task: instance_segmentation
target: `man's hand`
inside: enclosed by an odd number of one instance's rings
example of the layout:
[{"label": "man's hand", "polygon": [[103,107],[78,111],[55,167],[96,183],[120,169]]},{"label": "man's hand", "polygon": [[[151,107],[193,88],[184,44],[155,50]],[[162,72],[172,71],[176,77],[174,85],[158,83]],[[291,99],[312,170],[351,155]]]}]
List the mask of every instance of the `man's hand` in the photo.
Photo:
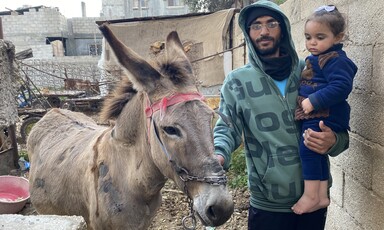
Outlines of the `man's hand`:
[{"label": "man's hand", "polygon": [[222,155],[218,155],[217,153],[216,157],[220,164],[221,165],[223,166],[225,161],[224,157]]},{"label": "man's hand", "polygon": [[303,133],[305,147],[306,146],[311,150],[320,154],[324,154],[328,152],[329,149],[333,147],[333,146],[336,142],[336,137],[332,130],[327,126],[325,125],[323,121],[319,121],[319,125],[322,132],[317,132],[310,129],[305,130],[304,135]]}]

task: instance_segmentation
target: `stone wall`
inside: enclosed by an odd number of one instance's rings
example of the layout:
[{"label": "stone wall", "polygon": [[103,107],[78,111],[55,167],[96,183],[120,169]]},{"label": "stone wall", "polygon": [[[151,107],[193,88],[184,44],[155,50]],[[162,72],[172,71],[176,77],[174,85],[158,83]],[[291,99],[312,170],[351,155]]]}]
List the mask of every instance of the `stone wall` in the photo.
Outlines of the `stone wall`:
[{"label": "stone wall", "polygon": [[351,106],[351,118],[350,145],[349,149],[337,157],[331,159],[331,170],[334,180],[334,184],[331,190],[331,203],[328,214],[326,229],[348,229],[359,230],[365,229],[380,230],[384,229],[384,141],[384,117],[382,113],[384,109],[384,27],[384,7],[383,0],[289,0],[281,6],[287,14],[291,21],[296,47],[302,58],[308,54],[305,50],[305,42],[303,34],[304,23],[307,16],[320,5],[333,4],[347,17],[347,29],[344,43],[346,52],[359,68],[358,72],[354,81],[354,88],[348,100]]}]

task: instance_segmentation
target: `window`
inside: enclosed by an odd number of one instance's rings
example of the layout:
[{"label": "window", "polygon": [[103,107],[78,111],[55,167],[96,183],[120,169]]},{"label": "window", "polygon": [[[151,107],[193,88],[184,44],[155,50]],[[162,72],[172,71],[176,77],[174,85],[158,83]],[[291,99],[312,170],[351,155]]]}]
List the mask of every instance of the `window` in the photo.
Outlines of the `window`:
[{"label": "window", "polygon": [[133,8],[146,8],[148,7],[147,0],[133,0]]},{"label": "window", "polygon": [[182,0],[168,0],[168,6],[183,6],[184,5]]},{"label": "window", "polygon": [[89,55],[92,56],[96,56],[96,55],[100,56],[102,52],[102,45],[100,44],[90,44],[89,47]]}]

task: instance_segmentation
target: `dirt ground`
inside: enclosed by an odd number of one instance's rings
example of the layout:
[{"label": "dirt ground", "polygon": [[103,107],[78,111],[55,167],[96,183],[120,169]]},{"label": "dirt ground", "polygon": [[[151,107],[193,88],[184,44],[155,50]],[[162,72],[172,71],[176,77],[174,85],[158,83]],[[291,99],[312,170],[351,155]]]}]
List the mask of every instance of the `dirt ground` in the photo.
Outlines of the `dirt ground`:
[{"label": "dirt ground", "polygon": [[[157,214],[149,229],[158,230],[183,230],[182,221],[184,217],[189,215],[189,208],[186,196],[181,193],[174,185],[172,181],[168,181],[166,185],[162,190],[163,202],[160,209]],[[215,230],[243,230],[247,229],[247,221],[248,203],[249,195],[247,189],[236,189],[238,190],[231,189],[230,191],[233,197],[235,205],[235,209],[233,214],[231,218],[223,225],[215,228]],[[197,220],[197,227],[196,229],[200,230],[205,229],[202,225],[196,216]]]},{"label": "dirt ground", "polygon": [[[183,230],[182,221],[184,217],[189,215],[189,209],[186,196],[174,186],[173,181],[168,181],[162,191],[163,202],[154,219],[149,229],[152,230]],[[218,230],[247,230],[247,223],[248,201],[249,195],[247,189],[229,189],[233,197],[235,205],[235,209],[232,216],[224,225],[214,228],[205,228],[197,218],[196,221],[196,230],[209,230],[213,229]],[[24,208],[18,213],[24,215],[38,215],[29,201]],[[186,226],[191,228],[191,225]],[[190,225],[190,222],[186,223]]]}]

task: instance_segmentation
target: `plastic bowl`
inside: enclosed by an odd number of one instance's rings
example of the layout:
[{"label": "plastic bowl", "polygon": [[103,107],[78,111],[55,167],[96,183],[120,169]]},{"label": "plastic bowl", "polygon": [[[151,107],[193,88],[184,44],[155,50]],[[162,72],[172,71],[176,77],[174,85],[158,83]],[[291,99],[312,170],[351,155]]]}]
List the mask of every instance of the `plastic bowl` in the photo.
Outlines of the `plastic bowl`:
[{"label": "plastic bowl", "polygon": [[25,205],[27,201],[30,196],[29,191],[29,181],[23,177],[11,176],[5,175],[7,176],[0,176],[0,214],[13,214],[19,212]]}]

